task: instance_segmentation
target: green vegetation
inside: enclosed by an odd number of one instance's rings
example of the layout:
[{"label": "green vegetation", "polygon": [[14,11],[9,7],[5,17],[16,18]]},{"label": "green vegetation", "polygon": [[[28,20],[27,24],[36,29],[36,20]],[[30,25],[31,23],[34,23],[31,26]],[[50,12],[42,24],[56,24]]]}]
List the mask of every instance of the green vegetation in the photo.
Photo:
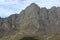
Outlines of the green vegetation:
[{"label": "green vegetation", "polygon": [[33,40],[31,39],[36,40],[43,40],[43,37],[41,36],[32,36],[30,37],[25,35],[19,34],[17,35],[8,36],[0,38],[0,40],[24,40],[24,38],[27,38],[25,40],[27,39],[28,40]]},{"label": "green vegetation", "polygon": [[24,37],[20,40],[37,40],[39,39],[35,39],[34,37]]},{"label": "green vegetation", "polygon": [[29,36],[22,34],[11,35],[9,36],[1,37],[0,40],[48,40],[46,39],[51,40],[60,40],[60,33],[51,33],[53,34],[43,35],[35,35],[34,33],[34,36]]}]

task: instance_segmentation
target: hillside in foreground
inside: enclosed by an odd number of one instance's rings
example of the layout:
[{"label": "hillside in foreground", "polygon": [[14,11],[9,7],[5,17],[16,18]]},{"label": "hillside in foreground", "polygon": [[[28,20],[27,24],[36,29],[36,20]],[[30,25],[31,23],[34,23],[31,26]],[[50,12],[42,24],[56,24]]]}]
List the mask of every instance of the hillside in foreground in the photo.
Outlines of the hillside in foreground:
[{"label": "hillside in foreground", "polygon": [[60,7],[55,7],[55,6],[49,9],[48,9],[44,7],[45,8],[40,8],[37,4],[33,3],[27,7],[18,14],[13,14],[6,18],[0,18],[0,40],[60,40]]}]

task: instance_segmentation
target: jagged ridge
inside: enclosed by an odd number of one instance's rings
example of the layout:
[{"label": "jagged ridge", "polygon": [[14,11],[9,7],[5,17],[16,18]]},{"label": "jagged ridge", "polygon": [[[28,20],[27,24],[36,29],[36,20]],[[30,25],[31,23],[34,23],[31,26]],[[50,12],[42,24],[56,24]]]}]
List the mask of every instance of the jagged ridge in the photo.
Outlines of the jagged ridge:
[{"label": "jagged ridge", "polygon": [[37,33],[42,34],[54,32],[60,32],[60,7],[52,7],[51,9],[41,8],[34,3],[31,4],[31,5],[26,8],[26,9],[21,12],[19,13],[21,14],[14,14],[6,18],[0,18],[0,34],[3,35],[4,34],[5,35],[9,34],[16,33],[19,31],[19,33],[30,35],[31,34]]}]

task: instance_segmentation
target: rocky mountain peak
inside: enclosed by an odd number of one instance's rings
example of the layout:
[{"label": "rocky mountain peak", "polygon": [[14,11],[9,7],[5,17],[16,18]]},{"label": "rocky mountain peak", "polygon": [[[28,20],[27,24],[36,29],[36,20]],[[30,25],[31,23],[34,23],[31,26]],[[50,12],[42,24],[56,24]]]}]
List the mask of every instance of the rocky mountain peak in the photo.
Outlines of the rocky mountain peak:
[{"label": "rocky mountain peak", "polygon": [[[38,33],[42,33],[42,35],[45,31],[45,33],[48,32],[46,33],[51,32],[56,32],[60,31],[60,8],[52,7],[51,9],[41,8],[40,8],[37,4],[33,3],[27,7],[26,6],[26,10],[25,8],[24,10],[19,13],[21,14],[13,14],[7,18],[3,19],[4,18],[0,18],[0,32],[1,30],[0,34],[4,35],[2,33],[6,32],[4,33],[10,33],[11,31],[15,31],[19,32],[17,31],[18,29],[20,33],[31,34],[33,34],[37,32]],[[3,30],[5,31],[2,31]]]},{"label": "rocky mountain peak", "polygon": [[34,8],[39,8],[39,6],[37,4],[33,3],[31,4],[27,7],[26,8],[26,9],[31,8],[31,9]]},{"label": "rocky mountain peak", "polygon": [[35,3],[31,3],[33,4],[30,4],[30,6],[39,6]]}]

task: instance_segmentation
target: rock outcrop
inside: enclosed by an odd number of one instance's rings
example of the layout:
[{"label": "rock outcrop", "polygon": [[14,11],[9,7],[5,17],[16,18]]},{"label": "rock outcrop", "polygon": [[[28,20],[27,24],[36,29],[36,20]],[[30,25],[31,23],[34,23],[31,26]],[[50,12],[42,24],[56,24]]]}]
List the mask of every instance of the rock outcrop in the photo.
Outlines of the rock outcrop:
[{"label": "rock outcrop", "polygon": [[1,18],[0,16],[0,34],[3,35],[3,34],[6,35],[11,33],[12,32],[17,31],[15,33],[19,31],[19,33],[20,33],[24,34],[22,33],[27,34],[32,34],[37,33],[42,34],[54,32],[60,32],[60,7],[53,7],[50,9],[45,8],[41,8],[34,3],[31,4],[31,5],[26,8],[26,9],[21,11],[20,14],[14,14],[6,18]]}]

